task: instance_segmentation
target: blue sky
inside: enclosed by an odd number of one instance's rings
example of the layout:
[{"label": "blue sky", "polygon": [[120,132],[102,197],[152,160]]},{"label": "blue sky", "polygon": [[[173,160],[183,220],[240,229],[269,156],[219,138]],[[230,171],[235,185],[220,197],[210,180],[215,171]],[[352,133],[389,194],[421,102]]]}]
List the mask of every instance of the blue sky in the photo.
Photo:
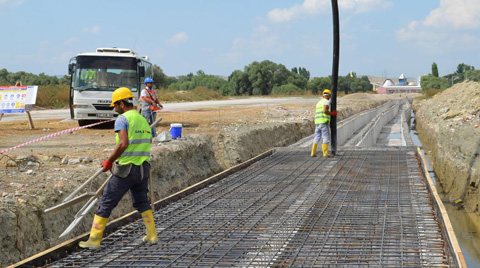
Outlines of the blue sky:
[{"label": "blue sky", "polygon": [[[332,65],[332,20],[330,0],[142,0],[135,1],[119,0],[89,0],[75,1],[53,0],[0,0],[0,16],[3,22],[0,31],[2,42],[0,53],[0,67],[12,72],[23,71],[53,75],[66,75],[69,59],[80,52],[90,52],[99,47],[114,47],[131,48],[143,55],[148,55],[153,63],[161,67],[168,76],[182,75],[201,70],[208,74],[229,75],[235,70],[241,70],[254,61],[270,60],[284,65],[289,69],[296,67],[305,67],[314,77],[331,75]],[[438,64],[440,75],[452,73],[460,62],[474,66],[480,61],[480,0],[339,0],[341,41],[340,54],[340,76],[352,71],[360,75],[369,75],[396,78],[403,72],[408,78],[430,73],[433,61]]]}]

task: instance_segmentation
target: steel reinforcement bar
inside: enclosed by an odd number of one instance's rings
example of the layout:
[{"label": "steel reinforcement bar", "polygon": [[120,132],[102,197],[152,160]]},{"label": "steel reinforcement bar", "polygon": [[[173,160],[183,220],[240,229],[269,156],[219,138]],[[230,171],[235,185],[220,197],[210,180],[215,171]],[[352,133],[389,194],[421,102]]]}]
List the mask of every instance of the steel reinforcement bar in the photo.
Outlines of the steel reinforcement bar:
[{"label": "steel reinforcement bar", "polygon": [[279,149],[272,155],[223,179],[162,208],[154,214],[159,241],[153,245],[143,243],[144,228],[141,220],[122,227],[105,238],[99,250],[79,250],[62,259],[49,263],[47,267],[459,267],[437,218],[430,191],[416,158],[416,151],[409,147],[388,150],[372,149],[350,149],[342,151],[334,158],[311,158],[307,150],[295,148]]}]

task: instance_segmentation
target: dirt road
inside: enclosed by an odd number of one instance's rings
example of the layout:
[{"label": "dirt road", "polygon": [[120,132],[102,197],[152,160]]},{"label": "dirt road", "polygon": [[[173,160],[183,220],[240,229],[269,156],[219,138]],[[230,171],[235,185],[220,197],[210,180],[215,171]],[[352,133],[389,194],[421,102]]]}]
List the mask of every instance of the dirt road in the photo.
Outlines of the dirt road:
[{"label": "dirt road", "polygon": [[[307,98],[293,97],[291,98],[238,98],[227,100],[201,101],[195,102],[168,103],[164,103],[164,110],[161,112],[176,112],[191,111],[201,109],[212,108],[243,106],[266,107],[269,105],[288,104],[290,103],[295,104],[307,103],[305,104],[315,104],[317,100],[316,98]],[[37,109],[30,112],[33,120],[60,119],[70,119],[70,113],[69,109]],[[4,114],[4,115],[0,122],[22,121],[27,119],[27,115],[22,113],[20,114]]]}]

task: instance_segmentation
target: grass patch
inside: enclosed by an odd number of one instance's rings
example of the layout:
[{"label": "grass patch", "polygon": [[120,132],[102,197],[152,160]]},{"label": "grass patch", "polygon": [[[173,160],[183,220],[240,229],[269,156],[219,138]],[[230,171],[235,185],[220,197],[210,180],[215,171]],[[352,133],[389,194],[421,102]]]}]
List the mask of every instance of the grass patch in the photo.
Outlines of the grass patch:
[{"label": "grass patch", "polygon": [[39,85],[38,88],[36,103],[36,107],[37,106],[48,108],[65,108],[69,107],[69,85]]},{"label": "grass patch", "polygon": [[427,99],[431,98],[437,94],[443,91],[444,90],[438,89],[428,89],[424,90],[419,98],[420,99]]}]

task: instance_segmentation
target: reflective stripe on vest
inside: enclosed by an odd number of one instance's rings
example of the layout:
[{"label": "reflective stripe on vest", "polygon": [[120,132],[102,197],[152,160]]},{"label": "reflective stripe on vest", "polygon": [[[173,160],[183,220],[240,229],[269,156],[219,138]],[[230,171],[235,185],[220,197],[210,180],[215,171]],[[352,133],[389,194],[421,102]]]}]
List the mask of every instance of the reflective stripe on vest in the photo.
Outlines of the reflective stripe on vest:
[{"label": "reflective stripe on vest", "polygon": [[[325,99],[323,99],[319,101],[316,106],[315,119],[315,123],[316,125],[320,124],[329,123],[331,118],[329,114],[324,113],[324,109],[325,103],[329,100]],[[328,106],[328,111],[330,111],[330,106]]]},{"label": "reflective stripe on vest", "polygon": [[[124,116],[127,120],[129,125],[128,134],[128,147],[121,155],[118,159],[119,164],[123,165],[132,163],[139,166],[145,161],[150,161],[151,135],[151,130],[145,118],[141,115],[134,109],[132,109],[120,115],[120,116]],[[116,143],[118,144],[119,140],[118,133],[116,133]]]}]

